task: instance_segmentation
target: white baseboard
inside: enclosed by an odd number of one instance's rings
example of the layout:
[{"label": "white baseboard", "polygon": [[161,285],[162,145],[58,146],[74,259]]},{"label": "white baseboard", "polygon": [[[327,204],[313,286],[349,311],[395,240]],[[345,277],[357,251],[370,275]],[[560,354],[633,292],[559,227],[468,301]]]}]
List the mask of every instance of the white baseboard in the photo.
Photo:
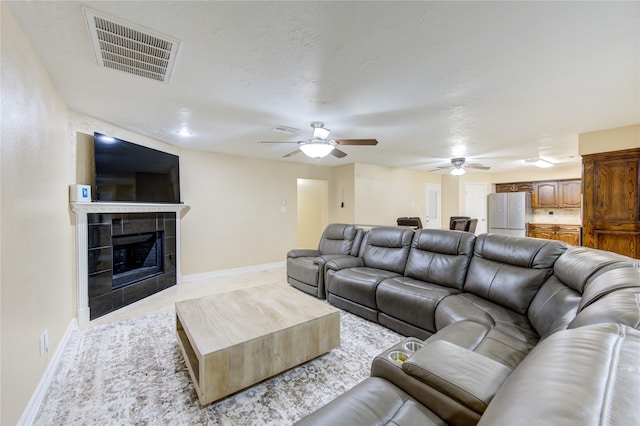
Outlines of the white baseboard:
[{"label": "white baseboard", "polygon": [[72,333],[78,326],[76,317],[70,321],[70,322],[58,346],[46,368],[44,373],[24,411],[17,424],[20,426],[29,426],[34,424],[38,412],[50,385],[56,371],[71,337]]},{"label": "white baseboard", "polygon": [[193,282],[208,279],[233,275],[241,273],[260,271],[267,269],[272,269],[286,266],[285,260],[280,262],[275,262],[266,264],[254,265],[245,267],[213,271],[204,273],[185,275],[182,276],[182,283]]}]

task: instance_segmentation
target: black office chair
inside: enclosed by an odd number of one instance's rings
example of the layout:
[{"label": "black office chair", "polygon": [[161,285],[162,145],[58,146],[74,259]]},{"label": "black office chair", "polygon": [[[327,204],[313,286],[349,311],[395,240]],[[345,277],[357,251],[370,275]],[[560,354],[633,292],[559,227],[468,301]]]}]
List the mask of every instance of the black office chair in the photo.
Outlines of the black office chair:
[{"label": "black office chair", "polygon": [[452,230],[465,231],[467,230],[469,219],[454,219],[450,229]]},{"label": "black office chair", "polygon": [[415,229],[422,229],[422,225],[421,220],[419,217],[400,217],[398,218],[397,219],[397,225],[400,226],[404,226],[411,227]]},{"label": "black office chair", "polygon": [[[451,230],[455,230],[454,221],[459,220],[466,220],[471,219],[470,217],[466,216],[451,216],[450,219],[450,224],[449,229]],[[460,230],[465,230],[463,229],[457,229]]]},{"label": "black office chair", "polygon": [[467,222],[465,229],[465,231],[476,234],[475,233],[478,221],[477,217],[473,219],[469,219]]}]

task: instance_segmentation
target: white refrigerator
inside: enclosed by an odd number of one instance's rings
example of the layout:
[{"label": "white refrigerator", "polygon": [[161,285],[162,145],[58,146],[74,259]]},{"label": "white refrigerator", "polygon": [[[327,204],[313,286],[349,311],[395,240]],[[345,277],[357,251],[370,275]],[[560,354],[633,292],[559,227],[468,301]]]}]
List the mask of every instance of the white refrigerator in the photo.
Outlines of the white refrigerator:
[{"label": "white refrigerator", "polygon": [[489,232],[517,236],[527,236],[527,229],[528,223],[532,220],[533,212],[531,206],[531,193],[525,192],[514,192],[510,193],[494,193],[488,195],[488,220]]}]

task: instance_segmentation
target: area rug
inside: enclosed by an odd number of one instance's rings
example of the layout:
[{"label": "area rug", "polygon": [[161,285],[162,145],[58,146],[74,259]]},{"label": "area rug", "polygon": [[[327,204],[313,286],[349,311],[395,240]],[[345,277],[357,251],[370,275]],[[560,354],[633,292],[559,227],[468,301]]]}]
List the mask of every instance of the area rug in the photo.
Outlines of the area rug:
[{"label": "area rug", "polygon": [[175,312],[169,311],[162,313],[87,329],[78,329],[74,331],[36,418],[35,425],[289,425],[322,406],[369,376],[371,362],[376,355],[401,340],[402,336],[376,324],[341,311],[341,347],[322,356],[218,402],[201,407],[175,336]]}]

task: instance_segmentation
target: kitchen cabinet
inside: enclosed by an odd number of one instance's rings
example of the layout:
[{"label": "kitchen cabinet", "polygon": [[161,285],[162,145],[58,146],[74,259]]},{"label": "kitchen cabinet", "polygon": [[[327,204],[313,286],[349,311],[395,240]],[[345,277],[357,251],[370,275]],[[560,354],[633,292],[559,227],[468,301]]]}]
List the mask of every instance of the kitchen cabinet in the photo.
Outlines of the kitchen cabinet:
[{"label": "kitchen cabinet", "polygon": [[534,182],[533,188],[532,208],[581,208],[581,190],[582,184],[581,180],[562,180],[560,181],[546,181]]},{"label": "kitchen cabinet", "polygon": [[533,192],[533,182],[517,182],[515,183],[502,183],[496,184],[496,193],[513,192]]},{"label": "kitchen cabinet", "polygon": [[640,193],[639,189],[640,175],[640,148],[585,155],[583,155],[584,200],[583,209],[583,242],[584,246],[618,253],[635,258],[640,260]]},{"label": "kitchen cabinet", "polygon": [[563,241],[568,244],[575,246],[579,246],[581,243],[581,225],[553,224],[547,224],[529,223],[528,232],[529,237]]}]

